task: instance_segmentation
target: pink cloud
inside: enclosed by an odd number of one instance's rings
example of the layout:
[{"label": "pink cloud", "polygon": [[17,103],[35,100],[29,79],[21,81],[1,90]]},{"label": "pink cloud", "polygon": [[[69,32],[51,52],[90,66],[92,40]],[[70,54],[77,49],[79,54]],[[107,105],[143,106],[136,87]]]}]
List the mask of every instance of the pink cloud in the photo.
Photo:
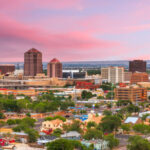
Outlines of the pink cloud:
[{"label": "pink cloud", "polygon": [[[8,52],[4,52],[5,57],[8,53],[16,48],[15,52],[11,53],[14,54],[16,59],[17,55],[19,54],[19,58],[22,54],[22,61],[23,59],[23,53],[28,49],[24,49],[24,47],[36,47],[42,49],[43,49],[43,53],[45,54],[46,59],[48,59],[48,55],[57,55],[61,56],[65,58],[69,54],[71,59],[81,58],[80,59],[85,56],[86,58],[91,55],[97,55],[105,53],[103,50],[106,49],[111,49],[119,46],[121,44],[120,43],[112,41],[103,40],[93,37],[93,35],[89,32],[70,32],[55,34],[57,33],[48,32],[44,30],[43,29],[25,25],[10,18],[2,15],[0,15],[1,18],[0,23],[0,39],[1,47],[2,47]],[[80,54],[83,54],[83,56],[79,57]],[[9,56],[12,57],[12,55]]]},{"label": "pink cloud", "polygon": [[3,0],[5,1],[1,0],[0,1],[0,6],[1,10],[10,11],[16,11],[20,10],[18,11],[24,10],[22,11],[28,10],[26,11],[31,10],[32,10],[36,8],[41,8],[39,9],[43,8],[58,9],[64,9],[68,8],[72,9],[76,8],[74,9],[79,9],[81,6],[81,0],[42,0],[44,1],[40,0]]}]

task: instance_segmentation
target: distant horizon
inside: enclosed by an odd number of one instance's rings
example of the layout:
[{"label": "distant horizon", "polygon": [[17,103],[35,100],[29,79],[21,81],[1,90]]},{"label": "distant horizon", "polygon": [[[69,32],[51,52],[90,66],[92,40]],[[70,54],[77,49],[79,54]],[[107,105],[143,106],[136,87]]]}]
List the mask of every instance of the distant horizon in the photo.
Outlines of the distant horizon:
[{"label": "distant horizon", "polygon": [[[114,61],[118,62],[121,61],[119,62],[126,61],[134,61],[132,60],[89,60],[81,61],[83,60],[77,61],[61,61],[60,59],[60,62],[64,63],[68,63],[81,62],[116,62]],[[24,63],[24,61],[11,61],[1,62],[0,60],[0,63]],[[150,61],[150,58],[149,60],[137,59],[133,59],[136,60],[141,60],[146,61]],[[47,63],[50,61],[43,61],[43,63]]]}]

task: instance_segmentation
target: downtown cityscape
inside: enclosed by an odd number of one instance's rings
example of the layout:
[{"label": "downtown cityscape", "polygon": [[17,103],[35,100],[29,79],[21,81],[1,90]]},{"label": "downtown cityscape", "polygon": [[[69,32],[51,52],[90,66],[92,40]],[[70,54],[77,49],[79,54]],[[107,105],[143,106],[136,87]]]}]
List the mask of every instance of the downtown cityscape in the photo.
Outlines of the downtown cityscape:
[{"label": "downtown cityscape", "polygon": [[0,85],[0,150],[150,150],[150,50],[150,32],[150,0],[127,0],[123,1],[113,0],[43,0],[0,0]]}]

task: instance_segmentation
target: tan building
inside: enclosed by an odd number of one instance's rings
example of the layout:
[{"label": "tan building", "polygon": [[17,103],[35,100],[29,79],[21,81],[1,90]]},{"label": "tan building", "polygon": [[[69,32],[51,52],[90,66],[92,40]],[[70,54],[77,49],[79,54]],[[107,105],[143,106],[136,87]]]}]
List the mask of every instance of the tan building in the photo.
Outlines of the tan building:
[{"label": "tan building", "polygon": [[132,74],[132,72],[124,72],[124,82],[126,83],[130,83],[131,78]]},{"label": "tan building", "polygon": [[142,101],[147,100],[147,89],[138,87],[139,86],[133,86],[135,87],[131,86],[126,86],[128,87],[118,87],[114,89],[115,96],[115,100],[130,100],[134,102],[135,101]]},{"label": "tan building", "polygon": [[146,73],[135,72],[137,73],[133,73],[131,77],[130,83],[133,84],[135,84],[139,82],[148,82],[149,80],[148,78],[148,74]]},{"label": "tan building", "polygon": [[139,85],[141,87],[146,88],[150,88],[150,82],[138,82],[137,85]]},{"label": "tan building", "polygon": [[104,80],[108,82],[110,82],[116,84],[116,83],[120,83],[124,82],[124,67],[114,67],[110,66],[112,67],[102,68],[101,69],[102,80]]},{"label": "tan building", "polygon": [[48,77],[53,78],[62,78],[62,63],[60,63],[60,61],[55,58],[53,59],[48,63],[47,68],[47,73]]},{"label": "tan building", "polygon": [[63,127],[64,122],[62,120],[56,119],[57,120],[45,121],[43,122],[42,125],[41,131],[52,129],[52,131],[58,128],[62,129]]}]

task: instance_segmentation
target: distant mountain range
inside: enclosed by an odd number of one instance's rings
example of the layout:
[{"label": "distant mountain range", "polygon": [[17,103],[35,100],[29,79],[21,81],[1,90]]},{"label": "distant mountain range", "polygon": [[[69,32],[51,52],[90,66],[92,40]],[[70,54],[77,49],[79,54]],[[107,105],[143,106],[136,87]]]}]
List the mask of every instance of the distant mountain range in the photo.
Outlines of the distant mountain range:
[{"label": "distant mountain range", "polygon": [[[77,69],[81,68],[88,69],[92,69],[92,68],[94,69],[103,67],[114,66],[125,66],[123,67],[128,68],[129,64],[129,61],[127,60],[119,60],[121,61],[117,60],[118,61],[113,60],[115,61],[78,61],[66,62],[62,62],[64,70],[65,69]],[[13,64],[17,67],[15,68],[22,69],[23,67],[23,62],[0,62],[0,64]],[[150,69],[150,60],[145,61],[147,62],[147,69]],[[47,67],[47,62],[43,62],[43,68],[46,69]]]}]

